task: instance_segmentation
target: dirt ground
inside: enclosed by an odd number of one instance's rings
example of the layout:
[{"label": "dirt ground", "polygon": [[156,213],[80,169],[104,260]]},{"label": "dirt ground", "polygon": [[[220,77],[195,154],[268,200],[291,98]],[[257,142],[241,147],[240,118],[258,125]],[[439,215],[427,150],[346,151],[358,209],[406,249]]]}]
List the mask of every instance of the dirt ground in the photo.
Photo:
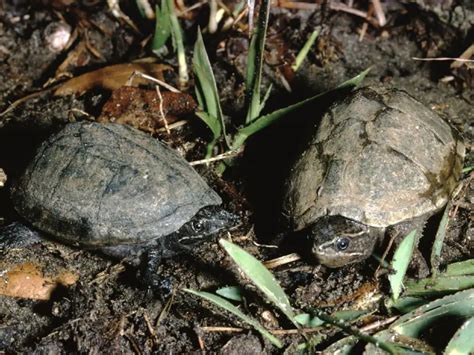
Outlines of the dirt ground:
[{"label": "dirt ground", "polygon": [[[189,254],[165,261],[155,269],[158,276],[152,285],[144,281],[145,270],[105,256],[98,252],[77,249],[11,223],[21,221],[13,210],[8,190],[29,160],[39,143],[67,122],[96,119],[112,91],[106,87],[95,85],[77,89],[73,95],[59,94],[55,90],[65,79],[108,66],[153,56],[149,48],[155,22],[140,17],[133,0],[120,2],[122,11],[129,16],[130,22],[114,16],[105,1],[40,1],[0,0],[0,166],[9,178],[0,190],[0,272],[1,282],[16,277],[19,289],[0,288],[0,353],[159,353],[201,351],[229,353],[280,353],[270,343],[237,319],[180,290],[184,288],[213,291],[227,285],[242,285],[248,294],[243,307],[269,329],[280,330],[288,353],[292,353],[304,339],[290,331],[292,325],[260,297],[252,285],[239,274],[214,238]],[[342,8],[318,1],[293,9],[297,3],[275,2],[271,13],[265,56],[264,85],[274,84],[267,110],[287,105],[329,89],[372,66],[364,85],[382,85],[405,90],[439,114],[462,134],[467,146],[466,166],[473,165],[474,99],[472,66],[453,61],[420,61],[412,58],[459,57],[474,42],[474,7],[470,1],[404,1],[382,0],[387,24],[381,28],[373,15],[369,21]],[[235,230],[223,233],[262,261],[291,253],[291,240],[275,248],[278,240],[291,238],[279,221],[282,184],[300,142],[335,97],[328,97],[317,105],[298,112],[253,137],[234,166],[221,177],[201,165],[198,170],[224,199],[226,208],[241,216],[242,224]],[[293,307],[303,311],[318,307],[327,312],[348,309],[366,309],[375,311],[356,325],[361,326],[389,317],[382,303],[388,292],[385,277],[373,278],[377,263],[375,259],[338,269],[329,269],[303,259],[272,270],[289,296]],[[248,45],[246,26],[242,25],[204,37],[229,125],[237,128],[243,118],[245,61]],[[474,257],[474,227],[472,217],[474,198],[473,172],[464,174],[461,191],[455,199],[441,265]],[[155,134],[192,160],[202,159],[208,132],[198,118],[188,114],[186,123],[173,130],[170,135],[160,129]],[[185,31],[189,65],[197,26],[205,27],[209,10],[205,5],[184,13],[180,18]],[[289,67],[314,28],[320,28],[320,34],[300,70],[295,73]],[[163,80],[177,87],[177,64],[173,52],[153,57],[159,63],[170,65],[163,73]],[[439,216],[430,221],[420,247],[422,254],[429,255]],[[342,333],[327,329],[319,350],[342,337]],[[368,1],[354,1],[356,10],[367,11]],[[229,8],[236,8],[236,2],[224,1]],[[181,3],[181,11],[194,2]]]}]

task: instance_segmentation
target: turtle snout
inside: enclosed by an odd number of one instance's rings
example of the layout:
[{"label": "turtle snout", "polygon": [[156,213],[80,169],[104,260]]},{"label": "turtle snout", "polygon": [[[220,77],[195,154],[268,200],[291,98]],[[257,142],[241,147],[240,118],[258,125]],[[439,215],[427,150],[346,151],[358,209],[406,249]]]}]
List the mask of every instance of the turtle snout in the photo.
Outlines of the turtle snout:
[{"label": "turtle snout", "polygon": [[236,227],[241,223],[240,217],[237,215],[233,213],[232,213],[225,210],[222,211],[223,215],[221,218],[223,222],[223,228],[228,228],[228,229]]}]

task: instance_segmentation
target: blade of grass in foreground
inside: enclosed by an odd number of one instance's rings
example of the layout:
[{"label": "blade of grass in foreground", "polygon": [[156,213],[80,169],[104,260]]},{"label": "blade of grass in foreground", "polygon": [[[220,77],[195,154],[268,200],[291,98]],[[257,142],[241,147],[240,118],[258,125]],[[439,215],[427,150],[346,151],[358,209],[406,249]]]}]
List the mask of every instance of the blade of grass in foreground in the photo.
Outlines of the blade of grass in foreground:
[{"label": "blade of grass in foreground", "polygon": [[359,339],[368,343],[370,343],[379,348],[382,349],[391,354],[400,354],[395,343],[392,343],[388,340],[384,340],[378,337],[370,335],[356,328],[349,325],[345,320],[341,319],[337,319],[332,316],[330,316],[319,310],[315,308],[314,312],[317,317],[323,321],[337,327],[341,329],[346,333],[354,336]]},{"label": "blade of grass in foreground", "polygon": [[441,319],[449,319],[446,317],[455,317],[459,319],[464,318],[469,318],[474,316],[474,289],[471,288],[433,301],[414,310],[402,316],[389,327],[400,334],[415,337],[422,333],[425,328],[433,324]]},{"label": "blade of grass in foreground", "polygon": [[396,301],[399,297],[401,293],[404,278],[413,254],[417,234],[417,230],[412,230],[403,240],[395,251],[391,265],[392,269],[396,272],[388,276],[389,281],[393,300]]},{"label": "blade of grass in foreground", "polygon": [[404,294],[409,297],[413,296],[418,297],[431,297],[463,290],[474,287],[474,258],[460,262],[452,263],[447,266],[446,271],[433,275],[432,277],[418,280],[408,280],[405,284],[405,290]]},{"label": "blade of grass in foreground", "polygon": [[223,247],[226,252],[235,262],[241,271],[243,271],[250,280],[263,292],[267,299],[277,306],[298,329],[300,325],[295,320],[295,314],[285,293],[276,280],[271,272],[258,260],[250,254],[238,246],[224,239],[220,239],[219,243]]},{"label": "blade of grass in foreground", "polygon": [[406,284],[406,289],[404,293],[406,296],[423,297],[429,297],[452,293],[474,287],[474,275],[443,276],[445,274],[441,274],[438,276],[433,278],[429,278],[418,280],[409,280]]},{"label": "blade of grass in foreground", "polygon": [[236,307],[228,301],[223,298],[213,294],[206,292],[198,291],[190,289],[182,289],[187,292],[195,295],[207,300],[224,309],[230,312],[245,322],[252,326],[278,348],[282,348],[282,344],[279,339],[274,336],[265,329],[255,320],[249,317],[243,313]]},{"label": "blade of grass in foreground", "polygon": [[474,346],[474,318],[471,318],[465,322],[456,332],[449,342],[446,348],[444,353],[448,355],[463,354],[468,354],[473,352]]},{"label": "blade of grass in foreground", "polygon": [[432,250],[430,258],[431,270],[433,277],[439,273],[440,257],[446,233],[449,216],[450,207],[450,203],[446,206],[441,220],[439,224]]},{"label": "blade of grass in foreground", "polygon": [[474,259],[470,259],[466,260],[449,264],[446,269],[445,274],[449,276],[460,276],[465,275],[474,274]]},{"label": "blade of grass in foreground", "polygon": [[[469,289],[441,298],[437,299],[427,304],[421,306],[409,312],[401,317],[386,329],[374,334],[378,339],[385,340],[393,339],[397,334],[408,337],[417,338],[426,333],[428,329],[441,322],[446,322],[447,319],[455,319],[472,318],[474,315],[474,289]],[[400,342],[403,338],[396,340]],[[424,343],[420,338],[420,343]],[[410,343],[411,347],[415,343]],[[369,353],[370,349],[366,349]]]}]

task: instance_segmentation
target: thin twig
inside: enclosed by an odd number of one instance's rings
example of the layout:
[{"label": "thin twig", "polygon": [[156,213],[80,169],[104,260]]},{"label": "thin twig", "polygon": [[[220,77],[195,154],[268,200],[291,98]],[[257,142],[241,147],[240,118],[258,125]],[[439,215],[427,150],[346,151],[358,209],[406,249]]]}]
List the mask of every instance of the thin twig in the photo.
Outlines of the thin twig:
[{"label": "thin twig", "polygon": [[156,346],[158,345],[158,341],[155,330],[154,329],[152,325],[148,315],[146,311],[144,309],[143,316],[145,323],[150,334],[154,345]]},{"label": "thin twig", "polygon": [[363,18],[367,21],[373,26],[375,27],[379,27],[379,26],[378,22],[373,19],[368,17],[366,12],[352,8],[342,3],[337,3],[331,2],[329,5],[330,9],[337,11],[340,11],[352,14]]},{"label": "thin twig", "polygon": [[[461,54],[459,58],[462,59],[468,59],[474,56],[474,44],[472,44]],[[462,65],[462,61],[455,61],[449,66],[454,69],[459,67]]]},{"label": "thin twig", "polygon": [[87,27],[86,29],[85,27],[83,32],[85,40],[85,46],[86,48],[93,56],[102,61],[106,61],[105,57],[94,47],[90,41],[90,40]]},{"label": "thin twig", "polygon": [[[366,20],[362,25],[362,26],[359,38],[359,42],[363,42],[362,41],[367,31],[368,27],[368,23]],[[374,6],[371,4],[368,9],[366,18],[367,20],[371,17],[374,10]]]},{"label": "thin twig", "polygon": [[100,283],[103,283],[106,279],[118,274],[123,273],[121,272],[125,271],[125,267],[122,262],[121,263],[115,264],[98,273],[93,280],[92,280],[87,284],[90,285],[96,284]]},{"label": "thin twig", "polygon": [[245,330],[243,328],[231,327],[227,327],[221,326],[223,327],[215,326],[203,326],[205,327],[200,327],[201,330],[208,332],[223,332],[232,333],[241,332]]},{"label": "thin twig", "polygon": [[7,176],[3,170],[4,169],[0,168],[0,187],[3,187],[5,183],[7,180]]},{"label": "thin twig", "polygon": [[360,330],[365,332],[369,332],[372,330],[380,328],[392,323],[399,318],[397,317],[399,316],[393,316],[393,317],[377,321],[371,324],[369,324],[361,328],[360,329]]},{"label": "thin twig", "polygon": [[424,61],[454,61],[466,63],[474,63],[474,59],[469,59],[450,57],[442,57],[430,58],[426,58],[412,57],[413,60]]},{"label": "thin twig", "polygon": [[15,101],[4,111],[0,113],[0,117],[4,116],[5,115],[13,110],[23,103],[31,99],[47,93],[59,87],[61,85],[57,84],[49,88],[38,91],[27,95]]},{"label": "thin twig", "polygon": [[[175,129],[187,124],[189,122],[186,120],[181,120],[179,121],[178,121],[168,125],[168,128],[171,130]],[[166,128],[164,127],[162,127],[158,129],[157,132],[165,132],[166,130]]]},{"label": "thin twig", "polygon": [[143,353],[136,342],[130,334],[126,333],[125,332],[122,336],[126,338],[130,343],[132,348],[136,354],[140,355],[144,354]]},{"label": "thin twig", "polygon": [[155,14],[148,0],[136,0],[137,4],[140,4],[141,8],[142,8],[147,19],[152,20],[155,18]]},{"label": "thin twig", "polygon": [[209,0],[209,14],[208,29],[209,33],[214,34],[217,30],[218,23],[217,16],[217,12],[218,8],[217,4],[217,0]]},{"label": "thin twig", "polygon": [[386,23],[386,19],[380,0],[372,0],[372,2],[375,14],[379,23],[380,27],[383,27]]},{"label": "thin twig", "polygon": [[321,5],[314,3],[295,2],[291,1],[279,1],[278,6],[278,7],[290,9],[303,10],[314,10],[319,9]]},{"label": "thin twig", "polygon": [[143,78],[151,81],[167,89],[172,92],[179,93],[180,93],[180,91],[172,86],[158,79],[146,74],[142,73],[138,71],[134,71],[130,77],[128,82],[127,85],[131,85],[135,76],[139,76]]},{"label": "thin twig", "polygon": [[119,1],[117,0],[107,0],[107,3],[109,8],[112,13],[117,19],[121,19],[126,23],[134,30],[138,33],[141,34],[140,30],[138,28],[132,20],[124,13],[122,11],[120,8]]},{"label": "thin twig", "polygon": [[200,335],[198,334],[197,333],[198,342],[200,349],[200,350],[204,351],[205,349],[205,345],[204,341]]},{"label": "thin twig", "polygon": [[268,260],[263,263],[267,269],[272,269],[277,267],[283,265],[296,261],[300,260],[301,256],[295,253],[291,253],[280,257]]},{"label": "thin twig", "polygon": [[239,155],[244,151],[241,147],[240,149],[236,150],[231,150],[221,154],[215,156],[210,158],[194,161],[188,163],[192,166],[206,164],[211,162],[223,160],[232,157]]},{"label": "thin twig", "polygon": [[264,244],[259,243],[255,241],[252,241],[252,243],[256,246],[260,248],[268,248],[275,249],[280,247],[278,245]]},{"label": "thin twig", "polygon": [[388,254],[392,247],[395,240],[399,235],[398,233],[390,236],[389,242],[382,256],[378,266],[375,272],[375,277],[378,278],[380,270]]},{"label": "thin twig", "polygon": [[365,19],[367,18],[367,12],[355,9],[346,5],[342,3],[337,2],[330,2],[329,7],[333,10],[345,12],[361,17]]},{"label": "thin twig", "polygon": [[184,10],[177,13],[177,16],[180,17],[185,14],[198,8],[203,6],[203,5],[207,4],[207,1],[203,1],[196,3],[191,6],[188,7]]},{"label": "thin twig", "polygon": [[156,321],[156,325],[159,325],[167,316],[169,312],[174,301],[174,299],[176,291],[175,292],[174,290],[169,299],[163,308],[161,312]]},{"label": "thin twig", "polygon": [[159,112],[161,120],[164,122],[165,129],[168,135],[171,135],[171,132],[169,127],[168,122],[164,113],[163,106],[163,97],[162,97],[160,89],[158,85],[155,86],[155,87],[159,100]]}]

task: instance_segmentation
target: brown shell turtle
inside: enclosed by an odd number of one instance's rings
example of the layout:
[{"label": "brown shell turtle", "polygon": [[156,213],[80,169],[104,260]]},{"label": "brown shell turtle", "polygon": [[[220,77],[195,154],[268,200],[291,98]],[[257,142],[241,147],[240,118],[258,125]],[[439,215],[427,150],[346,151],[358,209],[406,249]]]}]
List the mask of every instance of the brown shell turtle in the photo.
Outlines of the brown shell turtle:
[{"label": "brown shell turtle", "polygon": [[296,161],[287,180],[282,213],[289,218],[294,230],[303,230],[312,243],[312,253],[321,263],[331,267],[338,267],[365,259],[371,254],[377,241],[387,233],[393,235],[408,232],[415,229],[421,232],[426,220],[445,205],[461,174],[464,154],[464,145],[453,129],[436,114],[405,92],[393,89],[362,88],[356,91],[342,102],[332,106],[324,116],[316,132],[303,153]]}]

